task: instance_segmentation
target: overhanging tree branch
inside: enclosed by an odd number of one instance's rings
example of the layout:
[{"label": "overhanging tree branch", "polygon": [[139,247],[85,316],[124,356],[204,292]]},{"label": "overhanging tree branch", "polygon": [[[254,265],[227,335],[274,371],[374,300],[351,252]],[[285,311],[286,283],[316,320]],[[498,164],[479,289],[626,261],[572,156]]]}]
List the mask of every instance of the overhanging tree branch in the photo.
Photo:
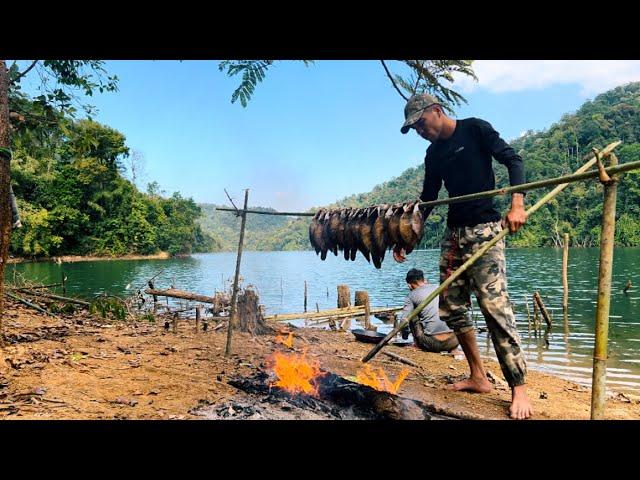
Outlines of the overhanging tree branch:
[{"label": "overhanging tree branch", "polygon": [[384,61],[385,60],[380,60],[384,68],[386,73],[390,80],[393,86],[396,90],[403,98],[403,99],[408,100],[408,99],[402,92],[397,85],[391,74]]},{"label": "overhanging tree branch", "polygon": [[17,75],[10,83],[14,84],[21,78],[25,76],[28,72],[34,68],[39,61],[40,60],[34,60],[30,66],[22,72]]}]

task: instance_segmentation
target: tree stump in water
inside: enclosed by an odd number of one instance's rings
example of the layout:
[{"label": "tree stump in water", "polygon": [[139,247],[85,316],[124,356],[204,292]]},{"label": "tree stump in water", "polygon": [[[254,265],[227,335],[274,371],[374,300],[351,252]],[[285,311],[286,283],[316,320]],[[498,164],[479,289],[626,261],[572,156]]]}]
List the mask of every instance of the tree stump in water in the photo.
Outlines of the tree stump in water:
[{"label": "tree stump in water", "polygon": [[237,327],[240,331],[247,332],[254,334],[264,334],[272,331],[271,327],[267,325],[264,319],[263,310],[259,304],[259,298],[257,294],[253,289],[248,288],[238,294],[237,303],[236,320]]},{"label": "tree stump in water", "polygon": [[365,311],[364,324],[366,330],[375,330],[375,328],[371,325],[369,317],[370,317],[370,311],[369,296],[367,291],[355,291],[355,306],[365,306]]},{"label": "tree stump in water", "polygon": [[[348,285],[337,285],[337,308],[345,308],[351,306],[350,295],[350,290]],[[341,326],[341,330],[349,330],[351,326],[351,318],[347,318],[342,321]]]}]

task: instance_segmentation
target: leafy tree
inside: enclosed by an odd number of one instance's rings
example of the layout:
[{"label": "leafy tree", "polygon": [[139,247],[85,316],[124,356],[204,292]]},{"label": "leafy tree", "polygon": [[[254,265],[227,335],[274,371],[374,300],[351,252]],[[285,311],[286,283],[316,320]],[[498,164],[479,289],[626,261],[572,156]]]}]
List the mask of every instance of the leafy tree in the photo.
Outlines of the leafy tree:
[{"label": "leafy tree", "polygon": [[[381,60],[382,65],[395,90],[406,100],[415,93],[430,93],[434,95],[449,109],[466,101],[463,96],[449,87],[454,81],[454,73],[465,75],[477,80],[472,68],[472,60],[399,60],[399,67],[408,70],[409,74],[392,73],[385,61]],[[240,84],[232,94],[231,103],[235,103],[239,98],[243,107],[247,106],[255,91],[256,85],[265,79],[267,71],[277,62],[270,60],[227,60],[219,63],[219,70],[224,72],[230,77],[242,74],[242,78]],[[306,66],[314,62],[309,60],[302,60]]]}]

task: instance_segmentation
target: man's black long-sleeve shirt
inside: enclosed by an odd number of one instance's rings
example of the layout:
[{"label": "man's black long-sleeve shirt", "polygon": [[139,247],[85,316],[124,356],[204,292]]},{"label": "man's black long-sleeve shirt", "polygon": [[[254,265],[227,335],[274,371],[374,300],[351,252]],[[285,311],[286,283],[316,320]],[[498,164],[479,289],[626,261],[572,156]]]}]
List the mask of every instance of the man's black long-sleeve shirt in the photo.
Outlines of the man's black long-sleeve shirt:
[{"label": "man's black long-sleeve shirt", "polygon": [[[477,118],[457,120],[455,130],[449,138],[432,143],[427,150],[425,158],[425,176],[420,200],[424,201],[436,200],[443,181],[450,197],[470,194],[495,189],[495,178],[492,166],[492,157],[507,167],[511,186],[519,185],[525,183],[524,171],[522,158],[504,141],[488,122]],[[493,198],[487,198],[465,202],[450,204],[447,221],[448,227],[467,226],[500,220],[501,215],[493,208]],[[432,208],[425,210],[425,218],[430,212]]]}]

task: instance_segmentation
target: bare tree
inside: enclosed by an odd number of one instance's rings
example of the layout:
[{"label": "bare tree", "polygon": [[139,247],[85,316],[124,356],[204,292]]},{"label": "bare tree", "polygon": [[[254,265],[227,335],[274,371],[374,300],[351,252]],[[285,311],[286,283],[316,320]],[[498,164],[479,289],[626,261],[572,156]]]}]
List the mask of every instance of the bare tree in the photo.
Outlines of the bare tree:
[{"label": "bare tree", "polygon": [[146,177],[146,160],[144,156],[141,152],[137,150],[133,150],[131,154],[128,158],[128,165],[132,182],[137,189],[138,187],[138,181],[143,185]]}]

